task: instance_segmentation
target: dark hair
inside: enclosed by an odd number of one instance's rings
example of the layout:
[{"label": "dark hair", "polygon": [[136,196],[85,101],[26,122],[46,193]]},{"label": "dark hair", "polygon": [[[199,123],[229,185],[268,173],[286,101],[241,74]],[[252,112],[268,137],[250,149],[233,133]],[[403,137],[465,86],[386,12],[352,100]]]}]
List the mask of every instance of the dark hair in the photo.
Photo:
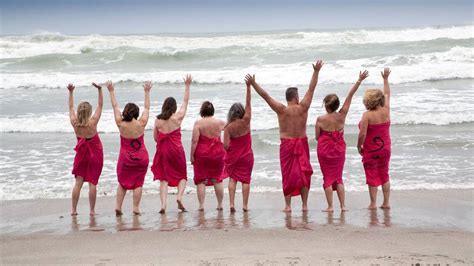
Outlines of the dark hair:
[{"label": "dark hair", "polygon": [[157,117],[157,119],[163,120],[167,120],[175,113],[177,109],[177,105],[176,101],[173,97],[169,97],[165,99],[163,104],[162,106],[161,115],[160,113]]},{"label": "dark hair", "polygon": [[286,99],[287,101],[291,101],[298,98],[298,88],[294,87],[289,87],[288,89],[287,87],[286,94]]},{"label": "dark hair", "polygon": [[214,115],[214,107],[212,103],[208,101],[206,101],[202,103],[200,110],[200,116],[203,117],[209,117]]},{"label": "dark hair", "polygon": [[338,96],[335,94],[329,94],[324,98],[323,102],[328,113],[331,113],[335,111],[339,108],[340,102]]},{"label": "dark hair", "polygon": [[131,121],[134,119],[137,119],[139,115],[139,108],[136,104],[132,103],[127,103],[124,108],[122,114],[122,121],[130,122]]},{"label": "dark hair", "polygon": [[242,104],[240,103],[235,103],[230,107],[227,118],[227,122],[228,124],[236,120],[237,119],[242,119],[245,114],[245,110]]}]

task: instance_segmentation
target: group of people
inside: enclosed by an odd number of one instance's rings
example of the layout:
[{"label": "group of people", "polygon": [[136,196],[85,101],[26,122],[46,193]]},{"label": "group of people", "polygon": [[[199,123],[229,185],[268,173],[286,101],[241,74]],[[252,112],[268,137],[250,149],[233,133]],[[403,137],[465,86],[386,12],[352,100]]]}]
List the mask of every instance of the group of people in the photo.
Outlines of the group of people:
[{"label": "group of people", "polygon": [[[247,212],[251,178],[254,162],[251,135],[251,86],[265,100],[278,117],[280,136],[280,162],[285,203],[284,211],[291,212],[291,197],[301,195],[303,212],[308,210],[307,202],[313,171],[310,161],[310,154],[306,129],[308,113],[318,81],[319,73],[324,64],[319,59],[313,66],[313,72],[308,90],[300,102],[297,87],[291,87],[286,90],[286,105],[275,100],[257,83],[254,75],[245,75],[246,91],[245,107],[240,103],[235,103],[230,107],[226,121],[214,118],[214,105],[208,101],[203,102],[200,109],[200,118],[193,126],[190,158],[194,171],[194,182],[197,187],[199,210],[203,212],[206,186],[214,186],[219,211],[224,209],[222,204],[224,193],[223,180],[229,177],[228,186],[231,212],[235,212],[235,194],[238,181],[242,183],[243,211]],[[383,89],[369,89],[365,91],[363,102],[366,108],[359,125],[358,150],[361,155],[370,197],[369,209],[375,209],[378,186],[382,186],[384,199],[381,208],[390,208],[389,201],[390,186],[389,177],[389,164],[391,152],[390,133],[390,89],[388,79],[391,71],[386,67],[381,73],[384,83]],[[122,215],[122,204],[127,190],[133,190],[133,214],[140,215],[140,203],[144,179],[149,166],[149,157],[144,141],[144,132],[149,119],[151,81],[144,84],[145,106],[140,117],[138,105],[128,102],[121,112],[116,99],[113,83],[109,81],[105,84],[109,92],[116,124],[120,133],[120,151],[116,169],[118,182],[115,211],[117,216]],[[168,187],[177,187],[177,206],[182,211],[186,211],[183,202],[183,196],[187,181],[186,159],[181,137],[181,124],[186,114],[193,77],[188,75],[184,78],[185,90],[183,101],[178,111],[176,99],[169,97],[164,100],[160,114],[156,117],[153,134],[156,145],[156,151],[151,168],[155,180],[160,182],[161,214],[166,212]],[[341,109],[338,95],[328,94],[323,101],[327,114],[317,118],[315,126],[318,159],[324,181],[323,186],[329,206],[324,211],[333,212],[333,191],[337,191],[342,211],[346,211],[343,180],[342,176],[345,161],[346,145],[344,139],[344,124],[353,97],[360,85],[368,76],[368,71],[362,71],[351,89]],[[90,215],[95,215],[96,187],[103,167],[103,149],[97,129],[103,106],[102,86],[92,83],[99,91],[98,107],[93,114],[91,104],[82,101],[74,111],[73,95],[74,85],[68,84],[70,121],[77,137],[76,153],[72,173],[75,177],[75,184],[72,193],[72,215],[77,215],[77,205],[83,183],[89,182]],[[223,130],[223,142],[220,136]]]}]

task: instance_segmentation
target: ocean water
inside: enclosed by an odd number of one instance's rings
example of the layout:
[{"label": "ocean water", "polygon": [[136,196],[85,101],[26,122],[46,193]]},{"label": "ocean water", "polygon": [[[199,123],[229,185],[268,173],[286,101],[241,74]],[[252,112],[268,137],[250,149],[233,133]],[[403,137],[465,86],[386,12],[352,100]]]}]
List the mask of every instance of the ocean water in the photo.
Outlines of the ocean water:
[{"label": "ocean water", "polygon": [[[129,101],[143,106],[143,82],[151,79],[154,83],[151,96],[151,117],[145,137],[151,159],[155,151],[152,135],[153,117],[158,114],[165,96],[173,96],[181,102],[184,89],[181,77],[190,72],[194,77],[188,114],[183,123],[183,140],[189,161],[190,133],[202,101],[209,100],[215,104],[217,117],[224,119],[231,103],[244,101],[245,86],[242,81],[246,73],[256,73],[257,81],[277,99],[283,101],[286,86],[298,86],[302,97],[307,88],[312,71],[311,63],[319,58],[325,61],[310,111],[307,134],[310,140],[311,158],[314,170],[311,188],[321,192],[322,178],[317,161],[314,136],[314,123],[318,115],[323,115],[322,98],[329,93],[337,93],[342,102],[360,70],[367,69],[371,74],[355,95],[347,120],[345,136],[348,147],[344,174],[347,191],[366,190],[362,164],[356,150],[357,124],[364,110],[362,98],[364,89],[381,87],[380,70],[387,66],[391,67],[393,151],[391,165],[392,186],[394,190],[459,188],[474,187],[474,115],[474,70],[474,26],[459,26],[321,31],[298,31],[203,34],[109,35],[70,36],[57,33],[0,37],[0,200],[68,197],[75,178],[70,174],[74,155],[75,137],[68,119],[66,85],[71,82],[76,85],[75,104],[87,100],[95,106],[98,93],[88,84],[112,79],[116,84],[116,92],[121,108]],[[252,94],[253,115],[252,126],[253,146],[256,160],[252,184],[252,192],[281,191],[278,151],[279,140],[277,117],[257,94]],[[97,189],[100,195],[115,194],[116,184],[115,166],[119,148],[119,136],[113,118],[108,92],[104,90],[105,102],[103,115],[98,126],[105,148],[104,169]],[[144,188],[145,193],[158,193],[158,184],[153,182],[149,171]],[[188,163],[189,191],[194,191],[192,167]]]}]

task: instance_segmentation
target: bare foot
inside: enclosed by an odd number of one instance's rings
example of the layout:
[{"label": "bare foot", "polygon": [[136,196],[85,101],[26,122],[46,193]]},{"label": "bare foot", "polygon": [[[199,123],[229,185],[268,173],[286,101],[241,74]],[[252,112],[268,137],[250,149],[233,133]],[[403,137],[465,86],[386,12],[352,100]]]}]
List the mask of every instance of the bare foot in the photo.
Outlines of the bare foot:
[{"label": "bare foot", "polygon": [[217,207],[216,210],[221,211],[224,209],[221,207]]},{"label": "bare foot", "polygon": [[243,208],[242,211],[244,212],[248,212],[250,210],[247,208]]},{"label": "bare foot", "polygon": [[95,211],[90,211],[90,216],[95,216],[96,215]]},{"label": "bare foot", "polygon": [[369,210],[376,210],[377,208],[378,207],[374,204],[370,204],[368,207]]},{"label": "bare foot", "polygon": [[379,207],[382,209],[390,209],[390,205],[386,204],[384,204]]},{"label": "bare foot", "polygon": [[341,206],[341,211],[344,212],[348,211],[348,210],[345,206]]},{"label": "bare foot", "polygon": [[165,209],[161,208],[163,209],[160,209],[159,213],[161,214],[165,214]]},{"label": "bare foot", "polygon": [[141,212],[137,211],[133,211],[133,215],[136,216],[140,216],[141,214]]},{"label": "bare foot", "polygon": [[124,215],[123,214],[121,210],[115,209],[116,218],[117,217]]},{"label": "bare foot", "polygon": [[302,210],[302,212],[308,212],[308,207],[303,207]]},{"label": "bare foot", "polygon": [[289,206],[286,207],[281,211],[286,212],[288,213],[291,212],[291,207],[287,207]]},{"label": "bare foot", "polygon": [[72,211],[71,216],[77,216],[79,214],[77,212],[73,212]]},{"label": "bare foot", "polygon": [[186,210],[184,206],[185,205],[183,205],[181,200],[177,200],[178,208],[179,209],[183,212],[186,212]]},{"label": "bare foot", "polygon": [[231,213],[235,213],[236,211],[237,210],[233,207],[230,207],[230,211]]},{"label": "bare foot", "polygon": [[198,211],[203,212],[204,210],[204,208],[202,207],[198,209]]},{"label": "bare foot", "polygon": [[333,207],[329,207],[326,209],[321,211],[326,212],[333,212],[333,210],[334,212]]}]

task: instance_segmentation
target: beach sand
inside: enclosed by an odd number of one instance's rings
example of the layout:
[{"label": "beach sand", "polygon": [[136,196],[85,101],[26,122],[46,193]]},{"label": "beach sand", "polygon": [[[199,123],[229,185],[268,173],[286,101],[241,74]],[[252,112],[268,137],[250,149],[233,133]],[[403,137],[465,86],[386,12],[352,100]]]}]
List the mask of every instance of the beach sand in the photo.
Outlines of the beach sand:
[{"label": "beach sand", "polygon": [[[146,195],[142,201],[142,216],[131,216],[130,195],[126,198],[123,218],[114,217],[114,197],[98,197],[97,210],[99,214],[92,218],[88,215],[88,198],[81,198],[78,218],[69,217],[70,199],[1,201],[1,264],[35,263],[50,263],[113,264],[120,263],[199,264],[206,265],[247,264],[269,265],[278,264],[345,264],[439,264],[443,265],[474,264],[473,189],[459,190],[430,190],[392,191],[392,210],[367,211],[368,197],[366,192],[347,192],[349,212],[341,213],[337,207],[333,215],[321,212],[325,205],[324,195],[317,193],[310,194],[310,210],[307,214],[301,213],[300,199],[294,198],[292,214],[286,214],[280,211],[283,206],[283,196],[279,193],[251,193],[249,213],[244,213],[238,208],[238,213],[230,214],[227,208],[222,212],[215,211],[215,198],[212,193],[207,195],[205,212],[197,212],[196,194],[187,194],[184,199],[189,212],[180,214],[176,208],[174,195],[170,195],[167,215],[158,215],[159,199],[157,195]],[[237,194],[237,208],[241,205],[241,195]],[[229,206],[226,195],[225,206]]]}]

